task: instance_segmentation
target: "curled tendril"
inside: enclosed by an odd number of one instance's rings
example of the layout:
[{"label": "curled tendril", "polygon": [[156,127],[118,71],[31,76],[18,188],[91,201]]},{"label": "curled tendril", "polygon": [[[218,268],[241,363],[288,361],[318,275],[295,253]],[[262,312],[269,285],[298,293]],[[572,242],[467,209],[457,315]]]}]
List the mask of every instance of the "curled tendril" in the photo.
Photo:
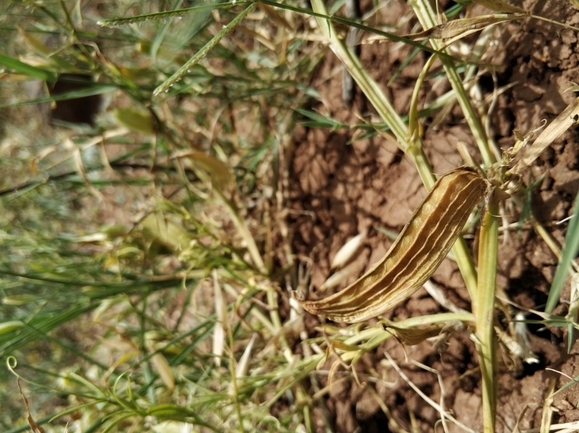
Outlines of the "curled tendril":
[{"label": "curled tendril", "polygon": [[8,356],[6,363],[9,370],[18,377],[20,376],[15,372],[15,368],[17,367],[18,363],[17,358],[13,356]]}]

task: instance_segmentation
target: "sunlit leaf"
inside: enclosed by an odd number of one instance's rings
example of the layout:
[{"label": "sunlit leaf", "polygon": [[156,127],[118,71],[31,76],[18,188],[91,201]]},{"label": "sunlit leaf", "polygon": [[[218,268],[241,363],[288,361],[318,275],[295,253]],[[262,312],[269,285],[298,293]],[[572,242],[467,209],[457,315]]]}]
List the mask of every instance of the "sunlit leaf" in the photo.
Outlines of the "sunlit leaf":
[{"label": "sunlit leaf", "polygon": [[449,21],[431,28],[423,32],[407,35],[407,37],[415,40],[434,39],[451,39],[454,41],[481,30],[489,26],[508,21],[524,18],[527,15],[521,14],[494,14],[469,18],[457,19]]},{"label": "sunlit leaf", "polygon": [[4,65],[6,67],[12,72],[22,74],[34,78],[41,79],[47,81],[56,81],[56,75],[54,72],[33,66],[11,57],[0,53],[0,65]]},{"label": "sunlit leaf", "polygon": [[572,217],[568,226],[565,238],[565,243],[562,252],[562,257],[558,264],[549,294],[545,309],[548,313],[552,312],[555,307],[560,300],[560,295],[565,281],[571,269],[571,263],[577,255],[579,248],[579,192],[575,199]]},{"label": "sunlit leaf", "polygon": [[167,218],[160,212],[152,213],[145,217],[141,223],[144,233],[174,252],[179,252],[189,244],[191,236],[185,228]]},{"label": "sunlit leaf", "polygon": [[147,112],[129,108],[124,108],[114,110],[114,116],[121,124],[134,131],[146,134],[153,134],[153,129],[152,120],[150,114]]}]

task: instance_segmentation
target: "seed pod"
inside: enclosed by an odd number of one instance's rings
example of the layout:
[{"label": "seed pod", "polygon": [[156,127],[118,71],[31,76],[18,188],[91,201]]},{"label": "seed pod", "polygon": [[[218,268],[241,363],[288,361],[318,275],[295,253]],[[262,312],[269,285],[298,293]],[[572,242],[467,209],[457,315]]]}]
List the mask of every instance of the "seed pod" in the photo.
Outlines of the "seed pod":
[{"label": "seed pod", "polygon": [[299,301],[303,308],[310,313],[322,315],[333,321],[352,323],[364,321],[377,316],[391,309],[420,289],[444,259],[458,237],[474,207],[485,196],[489,183],[475,168],[463,166],[446,173],[435,184],[425,199],[415,212],[385,256],[365,274],[355,282],[338,293],[317,301]]}]

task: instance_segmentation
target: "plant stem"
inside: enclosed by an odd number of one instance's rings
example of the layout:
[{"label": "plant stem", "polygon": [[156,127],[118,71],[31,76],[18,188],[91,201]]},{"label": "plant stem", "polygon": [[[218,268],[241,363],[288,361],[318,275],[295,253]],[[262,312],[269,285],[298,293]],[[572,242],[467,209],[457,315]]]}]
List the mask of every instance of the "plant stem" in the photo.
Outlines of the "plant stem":
[{"label": "plant stem", "polygon": [[[487,137],[479,116],[472,104],[461,79],[452,61],[447,58],[440,57],[440,61],[444,68],[448,79],[455,93],[464,115],[482,156],[484,163],[488,167],[494,163],[495,159],[493,154],[489,147]],[[429,29],[437,25],[436,16],[429,2],[422,0],[411,0],[410,3],[424,30]],[[433,48],[446,53],[446,49],[441,49],[442,45],[439,41],[432,39],[430,42]]]},{"label": "plant stem", "polygon": [[473,310],[476,320],[476,339],[482,378],[484,433],[494,433],[495,429],[496,409],[496,342],[494,330],[494,304],[496,285],[496,277],[498,242],[499,214],[498,205],[494,203],[489,205],[480,231],[479,266],[477,295],[473,303]]},{"label": "plant stem", "polygon": [[[319,29],[329,42],[332,50],[343,64],[367,98],[368,98],[379,114],[390,128],[398,140],[398,146],[406,153],[409,147],[407,139],[407,127],[390,102],[386,97],[378,85],[366,72],[358,59],[345,45],[338,37],[330,20],[328,19],[316,16]],[[319,14],[329,15],[323,0],[312,0],[311,3],[313,11]]]}]

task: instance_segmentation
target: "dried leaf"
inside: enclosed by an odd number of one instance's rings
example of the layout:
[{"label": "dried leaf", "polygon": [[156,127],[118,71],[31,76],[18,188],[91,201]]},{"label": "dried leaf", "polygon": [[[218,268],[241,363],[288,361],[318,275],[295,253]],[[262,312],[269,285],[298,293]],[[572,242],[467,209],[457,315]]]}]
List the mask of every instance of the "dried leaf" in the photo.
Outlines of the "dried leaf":
[{"label": "dried leaf", "polygon": [[479,4],[487,8],[497,12],[516,13],[520,13],[524,14],[528,13],[525,10],[515,6],[513,6],[501,0],[474,0],[474,2]]},{"label": "dried leaf", "polygon": [[385,332],[390,332],[405,345],[409,345],[410,346],[419,344],[429,338],[439,335],[444,325],[445,324],[439,323],[433,324],[427,327],[421,328],[408,328],[398,327],[392,323],[388,323],[385,327]]},{"label": "dried leaf", "polygon": [[518,161],[508,173],[516,176],[520,174],[556,139],[571,127],[575,123],[579,121],[579,98],[576,98],[565,110],[546,127],[533,143],[522,158]]},{"label": "dried leaf", "polygon": [[[251,354],[256,338],[257,334],[254,333],[251,338],[247,346],[236,367],[235,372],[236,378],[242,378],[246,376],[248,371]],[[234,382],[231,382],[228,391],[231,396],[235,391]]]},{"label": "dried leaf", "polygon": [[225,341],[225,325],[227,318],[227,309],[223,298],[223,294],[217,278],[217,272],[214,268],[213,272],[214,294],[214,299],[216,318],[217,319],[214,327],[213,338],[213,346],[214,362],[218,368],[221,364],[221,359],[224,351]]},{"label": "dried leaf", "polygon": [[156,371],[158,372],[166,386],[169,391],[173,391],[175,387],[175,383],[173,373],[171,368],[168,362],[164,356],[160,353],[156,353],[152,356],[151,361]]},{"label": "dried leaf", "polygon": [[235,184],[235,179],[231,171],[227,165],[212,155],[202,152],[195,151],[179,153],[173,157],[178,158],[189,158],[192,162],[195,168],[203,170],[209,177],[213,186],[221,192],[224,193],[232,190]]},{"label": "dried leaf", "polygon": [[425,31],[405,36],[414,40],[437,39],[449,39],[456,40],[467,36],[478,31],[480,31],[486,27],[502,22],[524,18],[527,15],[521,14],[496,14],[492,15],[488,15],[471,18],[457,19],[435,26]]},{"label": "dried leaf", "polygon": [[257,336],[258,335],[254,333],[251,338],[247,346],[236,367],[236,377],[239,378],[245,377],[247,374],[249,366],[249,362],[251,358],[251,353]]},{"label": "dried leaf", "polygon": [[31,415],[28,401],[23,392],[20,383],[20,379],[17,379],[17,385],[19,389],[19,391],[22,397],[26,408],[27,414],[27,419],[33,433],[45,433],[45,430],[39,425],[35,422]]}]

